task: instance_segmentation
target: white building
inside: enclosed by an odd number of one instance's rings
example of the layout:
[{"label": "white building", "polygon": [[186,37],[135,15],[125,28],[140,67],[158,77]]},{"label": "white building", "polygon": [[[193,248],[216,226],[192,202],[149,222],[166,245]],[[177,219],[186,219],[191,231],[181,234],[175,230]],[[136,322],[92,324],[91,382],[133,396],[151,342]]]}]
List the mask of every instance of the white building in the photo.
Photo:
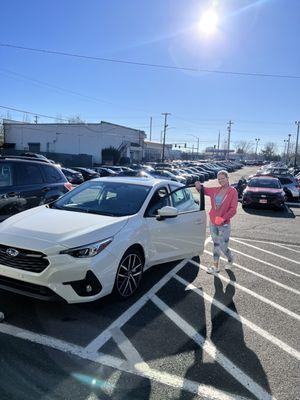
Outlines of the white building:
[{"label": "white building", "polygon": [[102,149],[107,148],[111,146],[121,151],[122,156],[128,157],[133,161],[141,161],[143,157],[144,140],[146,136],[144,131],[139,130],[103,121],[99,123],[24,123],[8,121],[3,121],[5,146],[18,150],[29,151],[38,153],[43,152],[74,154],[87,154],[93,156],[93,162],[98,163],[102,163]]},{"label": "white building", "polygon": [[[146,161],[157,161],[162,159],[163,145],[162,143],[158,142],[152,142],[144,140],[144,157]],[[172,148],[172,144],[165,144],[165,159],[171,159]]]}]

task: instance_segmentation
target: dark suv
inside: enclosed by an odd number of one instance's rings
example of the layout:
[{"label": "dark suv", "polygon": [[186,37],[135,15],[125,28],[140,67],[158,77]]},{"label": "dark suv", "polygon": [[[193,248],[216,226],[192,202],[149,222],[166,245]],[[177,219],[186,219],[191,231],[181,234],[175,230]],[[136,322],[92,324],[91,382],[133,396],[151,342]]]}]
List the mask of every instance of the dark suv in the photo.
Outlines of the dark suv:
[{"label": "dark suv", "polygon": [[15,159],[11,158],[0,157],[0,222],[14,214],[39,205],[53,201],[68,191],[72,189],[72,185],[67,180],[61,171],[55,165],[32,159],[30,160],[19,157]]}]

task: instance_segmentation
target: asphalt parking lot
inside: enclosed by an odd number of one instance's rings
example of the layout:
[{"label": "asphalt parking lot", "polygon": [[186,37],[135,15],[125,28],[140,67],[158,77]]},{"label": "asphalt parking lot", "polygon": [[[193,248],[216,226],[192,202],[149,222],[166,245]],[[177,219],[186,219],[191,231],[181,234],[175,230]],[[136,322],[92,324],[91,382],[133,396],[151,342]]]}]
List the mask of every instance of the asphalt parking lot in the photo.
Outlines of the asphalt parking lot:
[{"label": "asphalt parking lot", "polygon": [[[4,311],[5,319],[0,325],[1,365],[0,400],[67,399],[77,400],[116,399],[262,399],[295,400],[300,398],[299,366],[300,356],[299,342],[300,248],[300,208],[290,206],[283,212],[267,210],[243,210],[239,204],[238,213],[232,224],[232,238],[230,246],[235,256],[234,266],[228,270],[223,259],[221,273],[217,276],[207,275],[206,268],[210,265],[212,247],[208,230],[205,251],[200,260],[184,260],[155,267],[145,273],[143,288],[138,296],[125,302],[118,302],[110,296],[92,304],[70,305],[58,303],[45,303],[0,291],[0,311]],[[243,174],[251,174],[254,168],[245,168],[231,175],[231,180],[236,180]],[[212,180],[207,185],[215,185]]]}]

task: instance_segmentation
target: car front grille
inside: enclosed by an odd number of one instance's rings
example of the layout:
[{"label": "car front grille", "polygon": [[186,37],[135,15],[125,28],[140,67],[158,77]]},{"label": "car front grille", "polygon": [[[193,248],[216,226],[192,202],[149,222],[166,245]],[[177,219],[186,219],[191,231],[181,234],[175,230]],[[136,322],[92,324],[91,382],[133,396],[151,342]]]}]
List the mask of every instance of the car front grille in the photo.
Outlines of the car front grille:
[{"label": "car front grille", "polygon": [[[45,270],[49,264],[49,261],[43,253],[30,250],[13,247],[6,246],[4,245],[0,245],[0,264],[13,268],[32,272],[39,273]],[[7,252],[8,249],[12,249],[17,251],[19,253],[15,256],[9,255]]]}]

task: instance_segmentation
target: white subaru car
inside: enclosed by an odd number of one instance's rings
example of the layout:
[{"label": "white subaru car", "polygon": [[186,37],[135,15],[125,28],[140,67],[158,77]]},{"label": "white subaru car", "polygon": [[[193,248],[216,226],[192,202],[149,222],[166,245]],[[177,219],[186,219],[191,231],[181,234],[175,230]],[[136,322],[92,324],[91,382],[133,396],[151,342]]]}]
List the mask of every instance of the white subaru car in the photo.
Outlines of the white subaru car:
[{"label": "white subaru car", "polygon": [[60,298],[69,303],[93,301],[114,291],[119,298],[126,298],[134,294],[140,285],[143,272],[151,266],[183,258],[196,256],[203,253],[206,228],[206,214],[204,210],[204,195],[198,202],[194,200],[191,190],[176,182],[157,179],[137,178],[107,178],[87,181],[49,205],[43,205],[12,216],[0,224],[0,289],[48,300]]}]

